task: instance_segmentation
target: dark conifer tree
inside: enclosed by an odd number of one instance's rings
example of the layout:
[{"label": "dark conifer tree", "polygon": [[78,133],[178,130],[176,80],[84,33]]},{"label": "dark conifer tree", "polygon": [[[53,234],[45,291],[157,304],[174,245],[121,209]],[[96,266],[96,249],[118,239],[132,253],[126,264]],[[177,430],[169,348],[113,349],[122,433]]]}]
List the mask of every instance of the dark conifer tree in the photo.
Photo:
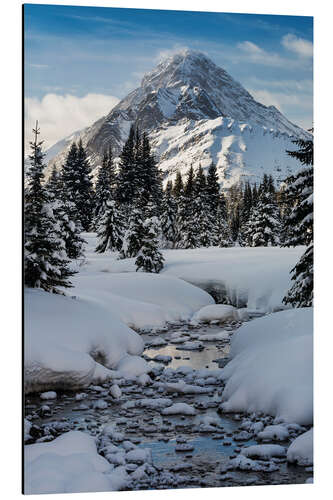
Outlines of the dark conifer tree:
[{"label": "dark conifer tree", "polygon": [[135,170],[136,166],[135,149],[135,130],[133,124],[130,129],[129,135],[121,153],[120,158],[119,172],[118,172],[115,195],[116,201],[125,207],[128,214],[130,211],[130,207],[133,202],[137,190],[136,187],[136,175]]},{"label": "dark conifer tree", "polygon": [[213,162],[208,170],[207,179],[207,193],[209,208],[211,215],[216,217],[218,209],[220,196],[220,186],[218,180],[218,176],[216,166]]},{"label": "dark conifer tree", "polygon": [[155,273],[159,273],[163,269],[164,263],[163,265],[164,259],[162,253],[159,251],[158,246],[159,222],[157,217],[154,216],[145,220],[143,226],[143,230],[144,232],[140,249],[137,255],[135,263],[137,267],[135,271],[143,270],[144,272]]},{"label": "dark conifer tree", "polygon": [[215,187],[212,181],[212,174],[211,177],[211,185],[209,186],[205,175],[201,166],[200,165],[195,178],[194,193],[194,198],[193,202],[194,206],[194,219],[196,222],[196,241],[198,247],[206,247],[213,246],[218,244],[218,231],[217,210],[218,196],[216,199],[216,190],[211,187]]},{"label": "dark conifer tree", "polygon": [[220,194],[217,215],[217,227],[218,241],[217,243],[219,247],[229,247],[233,245],[233,240],[231,234],[230,228],[228,222],[228,215],[226,203],[226,198],[223,192]]},{"label": "dark conifer tree", "polygon": [[192,165],[187,174],[187,180],[184,189],[184,193],[178,198],[178,202],[176,222],[176,244],[177,248],[196,248],[198,243],[197,238],[197,225],[195,220],[194,199],[194,173]]},{"label": "dark conifer tree", "polygon": [[43,162],[42,142],[38,141],[39,130],[37,121],[36,126],[33,130],[35,137],[31,143],[30,167],[27,172],[27,185],[25,195],[24,218],[24,247],[25,251],[24,272],[24,278],[26,286],[34,288],[41,288],[52,293],[60,293],[58,287],[70,287],[69,277],[74,274],[69,268],[69,262],[66,254],[64,242],[62,238],[60,226],[54,215],[52,203],[47,190],[43,184],[45,166]]},{"label": "dark conifer tree", "polygon": [[245,232],[247,232],[247,225],[249,221],[252,207],[253,206],[252,195],[252,190],[249,182],[246,182],[243,194],[243,198],[240,207],[240,223],[239,234],[238,239],[240,246],[246,246],[246,241]]},{"label": "dark conifer tree", "polygon": [[108,251],[118,251],[122,250],[124,230],[124,221],[121,213],[114,200],[109,199],[105,204],[104,210],[97,228],[97,233],[98,243],[96,249],[96,253],[102,253]]},{"label": "dark conifer tree", "polygon": [[173,188],[173,195],[177,200],[184,192],[184,187],[182,177],[180,172],[178,169],[176,176],[176,177]]},{"label": "dark conifer tree", "polygon": [[102,161],[102,164],[99,170],[95,190],[94,217],[94,226],[97,227],[106,207],[106,203],[111,200],[112,196],[112,183],[114,183],[115,176],[111,150],[110,148],[108,152],[105,150]]},{"label": "dark conifer tree", "polygon": [[289,155],[298,159],[303,166],[297,174],[288,178],[286,181],[287,186],[286,191],[286,196],[289,201],[289,205],[291,209],[287,222],[288,225],[294,229],[289,238],[284,242],[284,246],[289,246],[306,245],[307,249],[295,267],[291,270],[294,283],[283,300],[285,304],[290,304],[295,307],[303,307],[312,306],[313,300],[313,140],[296,140],[294,143],[300,148],[295,151],[286,151]]},{"label": "dark conifer tree", "polygon": [[78,226],[72,218],[76,212],[76,208],[74,203],[67,200],[66,193],[64,193],[64,187],[61,174],[57,171],[55,166],[54,166],[50,177],[46,185],[46,187],[49,197],[52,202],[53,211],[54,215],[60,226],[60,233],[65,244],[66,253],[69,259],[78,259],[84,255],[84,246],[85,240],[80,236],[81,226],[79,223]]},{"label": "dark conifer tree", "polygon": [[163,243],[166,248],[173,248],[176,240],[176,226],[177,206],[176,201],[172,193],[173,190],[172,181],[169,181],[164,192],[163,196],[163,200],[161,210],[161,223],[162,237]]},{"label": "dark conifer tree", "polygon": [[144,205],[151,203],[153,207],[154,215],[157,216],[160,214],[163,194],[161,175],[157,167],[156,161],[151,151],[149,140],[147,134],[144,132],[141,137],[138,149],[137,166],[137,174],[139,181],[139,185],[138,187],[142,201]]},{"label": "dark conifer tree", "polygon": [[75,201],[80,221],[84,230],[89,231],[91,225],[93,214],[93,187],[91,177],[91,170],[81,138],[78,143],[77,156],[77,164],[78,178],[77,193]]},{"label": "dark conifer tree", "polygon": [[142,246],[145,233],[143,223],[144,225],[144,215],[142,211],[140,200],[139,199],[132,208],[128,222],[128,227],[125,231],[120,252],[119,258],[121,259],[133,257],[137,256]]},{"label": "dark conifer tree", "polygon": [[244,226],[242,233],[242,242],[243,246],[249,246],[253,247],[264,246],[278,246],[280,242],[281,227],[279,210],[276,199],[275,194],[272,194],[268,191],[264,191],[268,185],[264,183],[264,186],[260,186],[258,202],[251,210],[248,221]]},{"label": "dark conifer tree", "polygon": [[255,207],[258,201],[258,191],[257,186],[255,183],[252,189],[252,207]]},{"label": "dark conifer tree", "polygon": [[51,174],[46,184],[47,191],[52,195],[54,199],[60,199],[62,195],[63,188],[62,184],[61,175],[59,171],[57,169],[55,163],[52,168]]},{"label": "dark conifer tree", "polygon": [[235,243],[238,239],[240,224],[240,206],[243,196],[242,188],[241,184],[237,184],[230,187],[228,191],[227,202],[228,213],[230,232],[232,238]]}]

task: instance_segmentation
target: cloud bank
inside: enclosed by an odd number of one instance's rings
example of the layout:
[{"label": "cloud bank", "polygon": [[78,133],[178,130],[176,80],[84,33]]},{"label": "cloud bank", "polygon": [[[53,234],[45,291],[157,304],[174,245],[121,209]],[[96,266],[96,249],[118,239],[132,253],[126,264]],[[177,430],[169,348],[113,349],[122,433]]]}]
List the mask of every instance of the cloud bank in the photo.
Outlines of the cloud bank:
[{"label": "cloud bank", "polygon": [[292,34],[287,34],[282,38],[281,43],[286,49],[291,51],[302,57],[313,57],[313,44],[309,41],[302,38],[299,38]]},{"label": "cloud bank", "polygon": [[32,129],[37,119],[41,129],[41,139],[44,140],[44,148],[46,149],[65,137],[78,130],[90,125],[95,121],[108,113],[120,100],[116,97],[108,95],[90,93],[81,98],[70,94],[60,95],[52,93],[48,93],[42,99],[34,98],[25,98],[25,152],[29,151],[29,142],[32,137]]}]

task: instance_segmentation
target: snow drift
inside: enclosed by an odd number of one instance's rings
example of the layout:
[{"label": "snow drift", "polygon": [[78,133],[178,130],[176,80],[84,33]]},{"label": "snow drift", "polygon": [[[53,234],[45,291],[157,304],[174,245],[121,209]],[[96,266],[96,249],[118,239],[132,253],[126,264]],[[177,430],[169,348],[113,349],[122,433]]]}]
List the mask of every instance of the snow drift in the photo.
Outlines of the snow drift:
[{"label": "snow drift", "polygon": [[135,366],[137,362],[136,356],[142,353],[144,345],[140,336],[125,325],[110,312],[98,304],[91,301],[55,295],[36,289],[26,289],[25,297],[25,391],[30,392],[64,387],[73,389],[112,377],[120,362],[125,358],[128,371],[131,357]]},{"label": "snow drift", "polygon": [[[159,275],[135,273],[135,259],[117,260],[117,253],[95,254],[94,249],[96,245],[96,233],[83,233],[87,243],[86,254],[87,260],[77,276],[73,278],[75,295],[109,301],[110,308],[115,298],[111,297],[111,293],[121,297],[113,310],[130,326],[141,328],[151,322],[150,326],[156,326],[166,321],[179,320],[187,320],[202,307],[214,304],[214,300],[205,291],[211,294],[219,300],[224,299],[237,308],[245,308],[269,312],[285,308],[282,299],[291,285],[290,271],[304,252],[304,247],[289,248],[271,247],[248,248],[242,247],[220,248],[216,247],[192,249],[163,250],[166,265]],[[126,300],[138,300],[138,307],[132,302]],[[196,286],[190,288],[188,284]]]},{"label": "snow drift", "polygon": [[87,434],[77,431],[71,431],[60,436],[50,443],[38,443],[25,446],[25,494],[68,493],[105,491],[118,490],[126,486],[128,478],[125,468],[113,468],[108,461],[97,453],[95,439]]},{"label": "snow drift", "polygon": [[302,466],[309,466],[313,465],[313,428],[297,437],[292,443],[289,447],[287,453],[287,460],[292,463],[296,463]]},{"label": "snow drift", "polygon": [[285,308],[281,301],[291,285],[290,272],[304,251],[304,247],[289,248],[269,247],[247,248],[240,247],[224,248],[211,247],[189,250],[167,250],[163,252],[166,262],[163,274],[176,276],[211,293],[219,299],[227,299],[233,306],[242,307],[269,312]]},{"label": "snow drift", "polygon": [[135,329],[162,327],[169,321],[188,321],[196,311],[209,304],[214,304],[214,301],[210,295],[201,289],[176,277],[162,274],[142,273],[135,272],[135,259],[117,260],[117,253],[110,253],[98,254],[94,252],[97,242],[95,233],[84,233],[83,236],[87,243],[86,248],[86,259],[84,263],[79,269],[79,273],[71,279],[74,286],[69,292],[77,297],[96,303],[107,309],[116,317],[127,325]]},{"label": "snow drift", "polygon": [[235,334],[231,343],[231,360],[223,370],[223,377],[226,382],[222,397],[223,401],[222,407],[223,411],[235,411],[262,412],[275,416],[277,421],[294,422],[303,425],[310,425],[313,420],[313,375],[312,371],[313,361],[313,312],[312,308],[305,308],[278,312],[253,321],[242,326]]}]

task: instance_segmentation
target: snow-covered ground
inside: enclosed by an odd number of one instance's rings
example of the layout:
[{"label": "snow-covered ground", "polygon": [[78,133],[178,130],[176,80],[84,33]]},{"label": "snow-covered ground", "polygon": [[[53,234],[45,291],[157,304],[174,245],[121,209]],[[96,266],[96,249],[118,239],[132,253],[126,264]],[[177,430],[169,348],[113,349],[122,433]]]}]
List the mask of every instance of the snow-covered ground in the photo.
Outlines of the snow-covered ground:
[{"label": "snow-covered ground", "polygon": [[[87,388],[73,396],[76,411],[89,411],[107,417],[113,404],[121,406],[120,420],[134,426],[133,412],[156,412],[168,434],[174,427],[169,418],[187,422],[189,432],[224,434],[218,419],[237,411],[239,424],[233,435],[239,454],[229,462],[227,471],[279,471],[279,460],[309,467],[312,463],[312,431],[307,431],[312,424],[312,308],[283,310],[282,298],[290,285],[290,271],[304,249],[247,248],[180,250],[164,250],[165,267],[160,275],[135,272],[134,259],[117,260],[115,253],[95,254],[96,236],[87,232],[86,259],[76,264],[79,272],[72,278],[73,286],[64,296],[29,289],[25,290],[25,393],[39,392],[40,408],[37,417],[56,409],[63,399],[59,390]],[[85,432],[72,432],[75,427],[50,442],[48,433],[34,441],[34,418],[25,422],[26,441],[35,443],[26,446],[26,493],[101,491],[129,488],[150,475],[150,459],[144,449],[135,448],[118,428],[108,426],[101,435],[99,444]],[[231,360],[224,368],[204,367],[208,361],[194,368],[191,364],[171,368],[164,365],[180,358],[181,349],[186,351],[185,360],[196,353],[207,352],[212,344],[215,349],[212,359],[220,356],[225,346],[228,350],[231,337]],[[243,309],[216,303],[205,290],[218,292]],[[179,437],[175,449],[179,453],[190,452],[195,445]],[[153,365],[149,356],[141,357],[145,346],[152,350],[162,348]],[[142,424],[149,435],[157,421],[152,417],[152,422]],[[269,315],[247,322],[254,311]],[[97,453],[106,446],[108,450],[104,458]],[[87,406],[87,394],[96,394]],[[142,336],[133,330],[149,330]],[[231,445],[227,433],[225,446]]]},{"label": "snow-covered ground", "polygon": [[[197,289],[183,288],[179,282],[164,282],[162,278],[179,278],[200,288],[226,296],[233,305],[268,312],[284,308],[282,300],[286,292],[291,286],[290,271],[304,252],[304,247],[289,248],[271,247],[245,248],[241,247],[221,248],[216,247],[184,250],[164,250],[165,266],[160,275],[141,277],[143,273],[135,273],[135,259],[117,260],[117,253],[95,254],[96,237],[95,233],[85,233],[83,237],[87,240],[86,264],[80,269],[80,273],[72,280],[75,285],[74,293],[84,297],[88,287],[101,298],[103,291],[107,286],[122,297],[160,305],[168,311],[167,317],[173,316],[173,319],[187,319],[202,306],[215,303],[209,295],[200,295]],[[125,315],[129,314],[127,307],[120,304],[120,310],[125,309]],[[150,279],[145,288],[140,280]],[[126,273],[127,278],[123,276],[118,277],[118,273]],[[159,324],[155,317],[153,325]],[[109,273],[115,273],[111,280]],[[94,286],[97,280],[98,292]],[[143,327],[142,320],[138,326]],[[144,312],[146,319],[148,311]]]},{"label": "snow-covered ground", "polygon": [[231,343],[231,360],[224,369],[223,376],[226,382],[222,397],[224,401],[222,408],[226,411],[260,411],[275,416],[277,421],[310,425],[313,420],[313,312],[312,308],[303,308],[274,313],[245,324],[235,334]]}]

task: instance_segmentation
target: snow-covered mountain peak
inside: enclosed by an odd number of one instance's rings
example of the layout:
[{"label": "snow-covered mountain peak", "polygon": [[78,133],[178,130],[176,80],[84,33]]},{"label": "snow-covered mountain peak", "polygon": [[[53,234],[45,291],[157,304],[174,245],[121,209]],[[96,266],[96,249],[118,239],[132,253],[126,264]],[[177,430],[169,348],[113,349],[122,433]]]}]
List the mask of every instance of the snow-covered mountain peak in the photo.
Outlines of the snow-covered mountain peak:
[{"label": "snow-covered mountain peak", "polygon": [[[108,115],[80,133],[84,145],[87,149],[92,168],[99,166],[104,149],[111,146],[115,156],[119,155],[126,139],[131,125],[137,126],[148,133],[152,141],[152,146],[160,167],[164,171],[165,179],[173,178],[177,169],[186,172],[189,164],[202,164],[206,169],[213,160],[217,164],[222,185],[228,187],[246,177],[258,179],[257,165],[261,165],[260,171],[276,172],[276,179],[280,178],[291,165],[284,150],[291,148],[291,138],[309,138],[311,134],[289,121],[275,106],[266,106],[256,101],[245,88],[202,52],[186,49],[165,58],[153,69],[143,77],[140,87],[132,91],[113,108]],[[67,144],[57,155],[50,161],[62,165],[68,148]],[[265,165],[261,164],[265,156]]]},{"label": "snow-covered mountain peak", "polygon": [[204,67],[216,65],[202,53],[188,49],[184,49],[170,56],[163,58],[157,66],[150,72],[145,75],[142,80],[141,87],[147,90],[150,89],[157,90],[162,87],[168,87],[181,86],[182,84],[195,83],[199,76],[200,72]]}]

